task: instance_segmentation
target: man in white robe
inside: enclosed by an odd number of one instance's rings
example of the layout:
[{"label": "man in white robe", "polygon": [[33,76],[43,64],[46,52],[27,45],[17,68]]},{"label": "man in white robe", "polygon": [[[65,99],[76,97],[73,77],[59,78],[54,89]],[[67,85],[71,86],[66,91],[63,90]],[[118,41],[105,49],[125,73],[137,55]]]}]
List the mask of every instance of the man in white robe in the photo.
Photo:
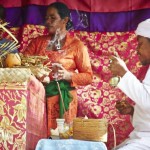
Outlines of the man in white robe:
[{"label": "man in white robe", "polygon": [[[110,69],[113,75],[121,77],[119,82],[117,86],[120,89],[130,98],[135,102],[133,118],[132,122],[133,124],[134,129],[130,134],[128,139],[117,147],[117,150],[150,150],[150,66],[143,81],[141,82],[129,71],[124,62],[124,61],[119,58],[111,56],[111,60]],[[136,31],[137,39],[138,43],[137,52],[140,61],[142,65],[150,65],[150,19],[147,19],[139,24]]]}]

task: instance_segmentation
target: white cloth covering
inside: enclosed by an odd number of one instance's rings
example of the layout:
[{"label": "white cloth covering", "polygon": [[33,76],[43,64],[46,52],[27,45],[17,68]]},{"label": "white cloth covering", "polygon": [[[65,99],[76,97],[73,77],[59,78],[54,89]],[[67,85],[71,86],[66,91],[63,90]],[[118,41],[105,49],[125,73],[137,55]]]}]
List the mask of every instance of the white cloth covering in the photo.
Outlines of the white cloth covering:
[{"label": "white cloth covering", "polygon": [[149,150],[149,147],[148,147],[144,145],[144,146],[140,144],[137,142],[135,143],[127,143],[121,146],[121,148],[118,147],[114,150]]},{"label": "white cloth covering", "polygon": [[44,139],[40,139],[36,147],[36,150],[107,150],[105,143],[101,142],[88,141],[84,141],[72,139],[66,139],[56,140]]},{"label": "white cloth covering", "polygon": [[135,32],[137,36],[138,35],[145,37],[150,38],[150,19],[146,19],[146,20],[140,23],[139,24]]},{"label": "white cloth covering", "polygon": [[149,68],[145,77],[145,78],[142,83],[130,72],[128,71],[119,82],[118,87],[129,97],[136,103],[134,108],[133,123],[134,130],[130,133],[129,138],[123,143],[117,147],[117,149],[122,150],[150,150],[150,66]]}]

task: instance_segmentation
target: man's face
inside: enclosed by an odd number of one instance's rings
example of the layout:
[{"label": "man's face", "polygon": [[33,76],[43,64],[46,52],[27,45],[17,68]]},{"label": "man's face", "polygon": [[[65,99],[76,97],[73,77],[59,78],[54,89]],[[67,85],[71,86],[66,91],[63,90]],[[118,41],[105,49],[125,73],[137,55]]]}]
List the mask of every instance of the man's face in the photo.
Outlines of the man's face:
[{"label": "man's face", "polygon": [[147,38],[142,36],[137,36],[138,45],[137,48],[137,53],[140,61],[142,65],[145,65],[150,64],[150,39]]},{"label": "man's face", "polygon": [[57,9],[53,8],[48,8],[46,16],[46,26],[48,27],[49,33],[53,34],[57,32],[55,31],[58,29],[63,29],[65,26],[63,19],[62,20],[59,14],[58,15]]}]

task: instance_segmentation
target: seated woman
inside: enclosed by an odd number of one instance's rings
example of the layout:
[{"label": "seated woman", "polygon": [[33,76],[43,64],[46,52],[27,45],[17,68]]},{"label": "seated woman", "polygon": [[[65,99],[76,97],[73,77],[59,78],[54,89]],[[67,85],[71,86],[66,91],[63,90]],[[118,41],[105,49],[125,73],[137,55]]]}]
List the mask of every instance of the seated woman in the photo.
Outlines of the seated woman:
[{"label": "seated woman", "polygon": [[[65,118],[66,123],[71,123],[77,114],[77,106],[78,102],[77,99],[76,86],[86,86],[92,82],[92,71],[91,67],[90,60],[86,46],[76,37],[72,35],[67,31],[71,26],[70,16],[70,12],[68,8],[64,3],[56,2],[49,5],[47,9],[46,18],[46,25],[48,29],[49,33],[48,35],[39,37],[32,40],[32,41],[27,48],[24,53],[26,55],[35,55],[48,56],[52,66],[52,71],[50,75],[51,82],[46,85],[47,104],[48,122],[48,136],[50,136],[50,130],[51,128],[55,129],[57,125],[56,122],[56,118]],[[61,97],[62,95],[63,101],[62,103]],[[58,90],[60,86],[60,91]]]}]

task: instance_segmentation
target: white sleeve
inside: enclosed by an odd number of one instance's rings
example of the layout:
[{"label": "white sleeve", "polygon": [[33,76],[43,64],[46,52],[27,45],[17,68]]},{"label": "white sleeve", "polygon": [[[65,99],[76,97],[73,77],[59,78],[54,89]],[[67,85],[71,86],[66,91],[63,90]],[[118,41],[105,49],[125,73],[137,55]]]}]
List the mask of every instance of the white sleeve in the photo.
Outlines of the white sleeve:
[{"label": "white sleeve", "polygon": [[147,71],[147,75],[148,79],[146,81],[146,78],[145,78],[143,83],[140,82],[132,73],[128,71],[121,79],[117,86],[130,98],[137,104],[144,107],[145,108],[150,108],[150,80],[148,80],[150,77],[150,68],[149,70],[149,74]]}]

